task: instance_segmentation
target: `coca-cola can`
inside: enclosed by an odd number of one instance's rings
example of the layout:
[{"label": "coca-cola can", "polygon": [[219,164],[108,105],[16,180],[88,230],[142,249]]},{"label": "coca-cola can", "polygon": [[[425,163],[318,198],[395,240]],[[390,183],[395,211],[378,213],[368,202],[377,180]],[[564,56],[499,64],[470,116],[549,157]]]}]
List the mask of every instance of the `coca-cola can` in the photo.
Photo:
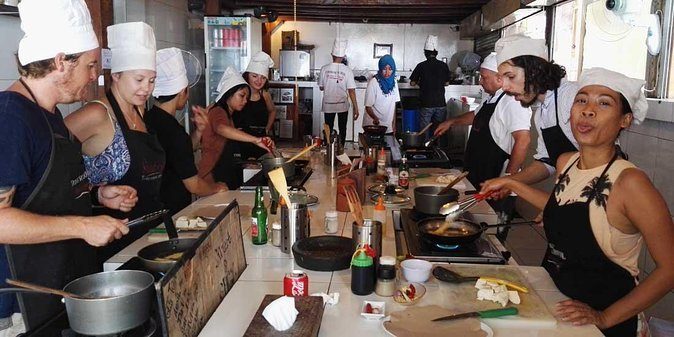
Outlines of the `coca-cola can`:
[{"label": "coca-cola can", "polygon": [[308,277],[303,271],[299,270],[294,270],[290,273],[287,273],[284,278],[284,295],[287,296],[297,297],[302,296],[308,296]]}]

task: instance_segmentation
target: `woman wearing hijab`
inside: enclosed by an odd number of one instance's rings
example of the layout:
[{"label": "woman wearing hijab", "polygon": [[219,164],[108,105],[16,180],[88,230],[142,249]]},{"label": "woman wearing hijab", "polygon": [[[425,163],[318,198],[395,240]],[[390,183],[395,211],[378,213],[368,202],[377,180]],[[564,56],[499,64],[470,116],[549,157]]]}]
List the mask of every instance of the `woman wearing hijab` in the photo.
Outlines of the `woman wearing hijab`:
[{"label": "woman wearing hijab", "polygon": [[[111,69],[112,82],[105,98],[100,101],[93,101],[68,116],[65,120],[68,127],[81,142],[88,174],[94,184],[127,185],[134,187],[138,192],[139,201],[128,214],[105,210],[103,212],[117,218],[135,218],[164,208],[160,198],[160,188],[165,162],[165,154],[155,134],[149,130],[143,120],[146,101],[153,92],[156,73],[156,46],[153,28],[142,22],[131,22],[107,26],[108,44],[112,52]],[[99,260],[104,261],[117,252],[143,235],[155,223],[151,223],[144,227],[136,228],[122,240],[106,247],[99,252]]]},{"label": "woman wearing hijab", "polygon": [[[234,114],[234,123],[236,127],[249,134],[260,137],[272,134],[274,123],[276,116],[276,110],[270,94],[268,90],[268,78],[269,68],[275,64],[270,56],[261,51],[253,56],[243,76],[250,88],[251,92],[250,96],[246,104],[242,110]],[[243,159],[252,158],[258,158],[263,155],[267,151],[249,143],[244,143],[241,147],[241,155]]]},{"label": "woman wearing hijab", "polygon": [[250,88],[241,75],[231,67],[228,67],[220,81],[217,88],[219,93],[214,104],[208,107],[206,112],[208,121],[202,136],[202,157],[198,167],[198,176],[210,182],[224,182],[230,190],[238,189],[243,182],[241,166],[235,160],[233,149],[229,140],[251,143],[267,151],[273,150],[274,144],[270,137],[256,137],[235,128],[232,118],[235,113],[242,110],[246,104],[250,93]]},{"label": "woman wearing hijab", "polygon": [[199,140],[202,132],[197,129],[192,139],[175,117],[176,111],[184,109],[189,97],[189,90],[187,74],[183,57],[183,51],[177,48],[168,48],[157,51],[157,76],[153,93],[155,100],[153,107],[144,114],[144,120],[148,128],[155,130],[159,141],[166,154],[166,164],[163,172],[161,184],[161,199],[167,209],[174,214],[186,207],[192,202],[192,194],[199,196],[207,196],[227,188],[222,184],[210,183],[198,177],[193,151],[193,139]]},{"label": "woman wearing hijab", "polygon": [[395,133],[395,115],[396,103],[400,101],[400,94],[395,79],[395,74],[396,68],[394,60],[389,54],[381,57],[378,63],[379,71],[368,83],[365,95],[365,107],[366,113],[363,121],[363,125],[382,125],[387,127],[386,133]]},{"label": "woman wearing hijab", "polygon": [[[658,301],[674,287],[674,225],[665,201],[644,172],[620,157],[614,143],[622,129],[629,127],[632,121],[637,124],[645,118],[647,105],[642,89],[644,82],[601,68],[595,68],[583,71],[571,113],[570,121],[573,134],[579,145],[579,151],[562,154],[557,162],[557,183],[551,195],[508,177],[502,178],[487,190],[508,188],[543,211],[545,231],[549,243],[543,264],[561,292],[571,299],[557,303],[556,315],[563,321],[578,325],[595,324],[608,337],[634,337],[641,331],[642,317],[641,312]],[[657,267],[644,280],[636,281],[639,274],[638,259],[644,241]]]}]

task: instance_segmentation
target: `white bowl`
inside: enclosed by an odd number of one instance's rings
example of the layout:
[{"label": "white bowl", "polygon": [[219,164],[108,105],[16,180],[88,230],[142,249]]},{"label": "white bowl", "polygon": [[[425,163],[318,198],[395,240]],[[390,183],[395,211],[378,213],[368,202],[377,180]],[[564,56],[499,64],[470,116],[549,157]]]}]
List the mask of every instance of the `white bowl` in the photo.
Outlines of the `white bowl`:
[{"label": "white bowl", "polygon": [[433,265],[429,262],[424,260],[416,259],[408,259],[401,262],[401,266],[403,275],[405,279],[409,282],[416,282],[421,283],[425,282],[429,279],[431,271]]},{"label": "white bowl", "polygon": [[[385,302],[377,301],[369,301],[365,300],[367,301],[363,301],[363,304],[361,308],[361,316],[368,320],[378,320],[384,317],[385,317]],[[367,313],[365,312],[365,308],[368,303],[374,308],[379,310],[379,313]]]}]

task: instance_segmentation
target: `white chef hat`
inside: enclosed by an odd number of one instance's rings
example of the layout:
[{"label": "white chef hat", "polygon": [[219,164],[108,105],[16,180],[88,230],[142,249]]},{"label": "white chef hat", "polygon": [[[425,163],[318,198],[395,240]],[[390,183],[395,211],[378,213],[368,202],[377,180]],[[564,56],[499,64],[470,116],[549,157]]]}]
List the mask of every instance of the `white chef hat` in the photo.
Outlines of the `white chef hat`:
[{"label": "white chef hat", "polygon": [[143,22],[129,22],[112,25],[107,27],[108,45],[111,51],[112,56],[111,61],[111,72],[115,73],[128,70],[137,70],[141,69],[156,71],[156,45],[155,36],[152,27]]},{"label": "white chef hat", "polygon": [[218,95],[215,101],[219,101],[226,92],[230,89],[238,85],[243,84],[248,84],[239,73],[232,67],[228,67],[225,71],[223,75],[218,84],[217,89]]},{"label": "white chef hat", "polygon": [[522,35],[513,35],[500,38],[495,45],[495,51],[497,54],[497,64],[499,65],[504,62],[518,56],[530,55],[539,57],[547,60],[547,49],[544,39],[535,39]]},{"label": "white chef hat", "polygon": [[591,85],[601,85],[620,93],[625,97],[629,104],[633,114],[633,122],[638,125],[645,119],[648,105],[645,95],[642,89],[645,83],[645,80],[631,78],[623,74],[602,68],[591,68],[582,71],[579,83],[580,88]]},{"label": "white chef hat", "polygon": [[174,47],[162,49],[157,51],[156,56],[156,61],[157,75],[155,81],[155,85],[153,93],[153,97],[168,96],[177,94],[188,86],[187,74],[181,50]]},{"label": "white chef hat", "polygon": [[437,50],[438,40],[438,36],[434,35],[428,35],[425,42],[424,49],[424,50],[433,51]]},{"label": "white chef hat", "polygon": [[348,43],[348,40],[344,39],[335,39],[333,45],[332,53],[331,54],[336,57],[343,57],[346,55],[346,51]]},{"label": "white chef hat", "polygon": [[24,65],[37,61],[53,58],[59,53],[63,53],[67,55],[85,52],[99,47],[98,41],[93,29],[89,11],[84,0],[23,0],[18,5],[21,22],[21,28],[25,34],[19,43],[18,56],[20,63]]},{"label": "white chef hat", "polygon": [[273,67],[274,63],[271,57],[266,53],[261,51],[252,56],[251,60],[246,69],[246,72],[250,72],[268,77],[269,72],[269,68]]},{"label": "white chef hat", "polygon": [[480,66],[480,67],[494,72],[498,72],[497,57],[495,52],[493,52],[486,56]]}]

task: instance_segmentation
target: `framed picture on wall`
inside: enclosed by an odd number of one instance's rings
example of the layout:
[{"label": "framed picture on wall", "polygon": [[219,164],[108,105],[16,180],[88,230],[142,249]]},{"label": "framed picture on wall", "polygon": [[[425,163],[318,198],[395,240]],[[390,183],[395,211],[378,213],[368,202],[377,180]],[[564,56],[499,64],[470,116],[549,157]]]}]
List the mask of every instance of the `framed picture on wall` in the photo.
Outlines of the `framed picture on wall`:
[{"label": "framed picture on wall", "polygon": [[393,54],[392,53],[393,44],[382,44],[374,43],[373,54],[373,58],[380,58],[385,55],[389,54]]}]

